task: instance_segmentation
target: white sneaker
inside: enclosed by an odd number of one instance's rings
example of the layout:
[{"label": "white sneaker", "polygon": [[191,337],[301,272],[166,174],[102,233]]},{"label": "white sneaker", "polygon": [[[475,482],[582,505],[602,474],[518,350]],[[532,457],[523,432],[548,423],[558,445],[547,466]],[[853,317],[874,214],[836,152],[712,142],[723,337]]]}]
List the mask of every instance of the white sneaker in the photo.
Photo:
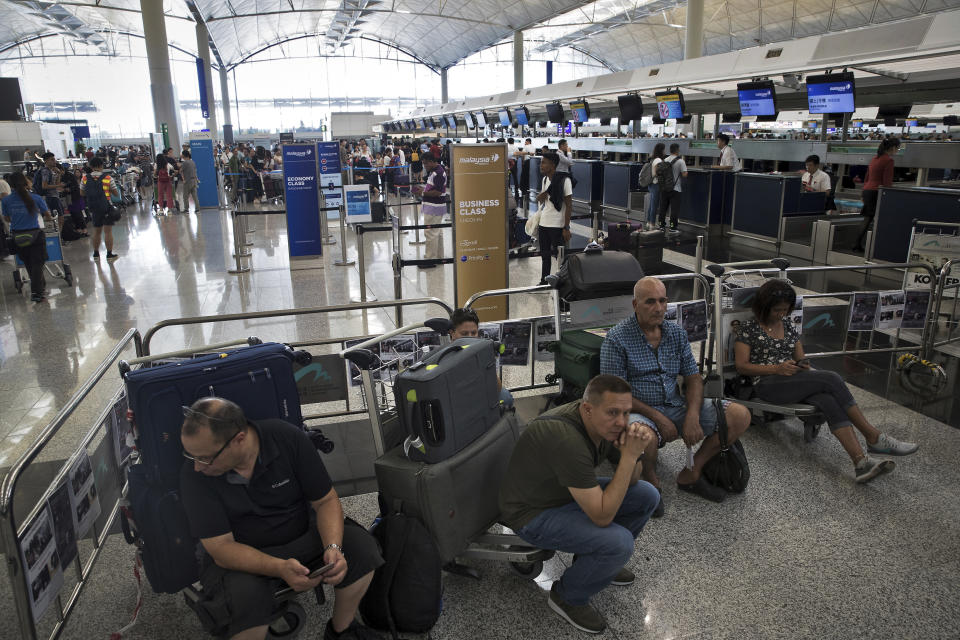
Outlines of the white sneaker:
[{"label": "white sneaker", "polygon": [[879,476],[892,471],[895,467],[895,463],[890,460],[885,460],[879,461],[865,455],[855,467],[856,483],[866,483]]},{"label": "white sneaker", "polygon": [[872,453],[886,455],[895,455],[900,456],[912,454],[918,450],[919,445],[914,443],[900,441],[886,434],[881,433],[876,444],[868,444],[868,451]]}]

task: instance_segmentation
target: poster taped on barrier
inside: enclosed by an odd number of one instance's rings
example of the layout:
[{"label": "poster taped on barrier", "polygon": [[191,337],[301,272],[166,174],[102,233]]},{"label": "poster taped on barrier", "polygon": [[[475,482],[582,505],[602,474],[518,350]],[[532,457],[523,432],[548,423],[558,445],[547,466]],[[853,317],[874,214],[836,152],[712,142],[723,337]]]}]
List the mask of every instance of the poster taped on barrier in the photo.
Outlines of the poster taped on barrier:
[{"label": "poster taped on barrier", "polygon": [[905,291],[903,321],[902,319],[901,328],[917,329],[923,329],[926,323],[931,299],[931,291],[922,289],[909,289]]},{"label": "poster taped on barrier", "polygon": [[67,481],[73,514],[73,521],[78,537],[82,538],[87,532],[100,514],[100,505],[99,498],[93,475],[93,471],[89,456],[83,450],[68,473]]},{"label": "poster taped on barrier", "polygon": [[38,620],[55,599],[64,581],[61,561],[56,548],[52,518],[49,509],[49,505],[45,505],[20,540],[30,605],[34,620]]},{"label": "poster taped on barrier", "polygon": [[678,309],[679,315],[679,324],[686,331],[689,343],[701,342],[707,340],[708,328],[708,322],[707,305],[705,300],[700,300],[691,302],[680,304]]},{"label": "poster taped on barrier", "polygon": [[62,483],[53,493],[48,501],[49,508],[51,513],[56,541],[56,546],[61,565],[69,565],[77,555],[78,551],[76,531],[74,527],[70,497],[66,483]]},{"label": "poster taped on barrier", "polygon": [[127,418],[128,404],[125,392],[121,391],[120,395],[114,404],[111,412],[107,419],[111,422],[109,431],[113,436],[115,454],[118,468],[122,468],[129,461],[134,449],[135,441],[130,424]]},{"label": "poster taped on barrier", "polygon": [[848,325],[848,331],[870,331],[875,327],[879,297],[878,292],[856,292],[853,296],[850,308],[850,315]]},{"label": "poster taped on barrier", "polygon": [[294,375],[302,405],[342,400],[346,393],[347,387],[345,371],[340,357],[336,354],[325,354],[323,355],[313,355],[311,363],[306,365],[294,364]]},{"label": "poster taped on barrier", "polygon": [[501,340],[501,335],[502,327],[500,323],[494,323],[480,323],[478,330],[478,337],[484,338],[498,342]]},{"label": "poster taped on barrier", "polygon": [[789,321],[796,332],[801,336],[803,332],[803,296],[797,294],[793,311],[789,314]]},{"label": "poster taped on barrier", "polygon": [[531,329],[531,323],[526,321],[519,321],[515,322],[504,322],[502,326],[501,340],[504,350],[500,357],[501,365],[509,365],[526,366],[529,362],[529,357]]},{"label": "poster taped on barrier", "polygon": [[534,356],[536,361],[551,361],[555,358],[553,354],[549,349],[549,345],[557,340],[556,329],[556,323],[554,318],[544,318],[536,321],[536,330]]},{"label": "poster taped on barrier", "polygon": [[880,305],[876,325],[878,329],[893,329],[901,327],[903,319],[905,300],[905,292],[902,290],[892,290],[888,291],[881,291],[879,295]]}]

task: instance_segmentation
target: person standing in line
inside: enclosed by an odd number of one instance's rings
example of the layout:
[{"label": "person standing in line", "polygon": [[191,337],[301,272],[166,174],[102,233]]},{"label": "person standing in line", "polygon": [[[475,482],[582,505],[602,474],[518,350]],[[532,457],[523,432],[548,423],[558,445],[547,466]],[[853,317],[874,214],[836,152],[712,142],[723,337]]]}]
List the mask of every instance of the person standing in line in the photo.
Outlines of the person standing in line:
[{"label": "person standing in line", "polygon": [[656,174],[657,165],[662,162],[665,156],[665,143],[657,143],[654,148],[651,154],[651,171],[652,181],[647,187],[649,196],[648,200],[647,215],[648,226],[652,228],[656,225],[658,217],[660,204],[659,189]]},{"label": "person standing in line", "polygon": [[64,211],[61,198],[61,194],[65,187],[62,176],[62,169],[56,161],[55,155],[51,152],[45,152],[42,157],[44,165],[40,170],[41,182],[41,189],[46,199],[46,203],[50,212],[56,212],[56,216],[60,217],[64,215]]},{"label": "person standing in line", "polygon": [[185,213],[189,212],[189,199],[192,198],[195,208],[195,212],[199,212],[200,206],[198,196],[198,178],[196,165],[189,150],[184,150],[181,155],[181,178],[183,182],[183,210]]},{"label": "person standing in line", "polygon": [[[427,174],[422,193],[422,210],[424,224],[429,225],[441,224],[447,211],[446,202],[447,175],[444,166],[438,163],[436,158],[431,154],[425,154],[422,159],[424,170]],[[425,238],[425,245],[424,258],[429,259],[437,259],[442,258],[442,237],[443,229],[426,229],[424,234]],[[420,268],[435,268],[435,264],[420,265]]]},{"label": "person standing in line", "polygon": [[[658,224],[661,229],[665,228],[667,210],[670,209],[670,231],[678,231],[678,215],[679,199],[682,189],[682,180],[688,177],[687,167],[684,160],[679,154],[680,145],[673,142],[670,146],[670,155],[662,161],[670,166],[672,173],[672,181],[660,185],[659,200],[660,198]],[[664,168],[660,168],[660,176],[665,176]]]},{"label": "person standing in line", "polygon": [[165,155],[167,159],[167,171],[171,179],[172,188],[171,190],[173,203],[175,212],[180,212],[181,208],[180,204],[181,200],[180,188],[182,184],[180,176],[180,168],[172,148],[165,149]]},{"label": "person standing in line", "polygon": [[168,157],[161,153],[156,157],[155,179],[157,186],[157,197],[158,215],[166,215],[173,200],[172,193],[172,177],[170,173],[170,163]]},{"label": "person standing in line", "polygon": [[893,156],[899,151],[902,142],[897,138],[893,137],[883,140],[879,145],[876,157],[872,159],[868,167],[862,190],[862,198],[863,204],[862,213],[864,220],[857,242],[852,251],[861,252],[865,251],[865,243],[866,235],[872,224],[875,216],[880,187],[888,187],[893,184],[894,164]]},{"label": "person standing in line", "polygon": [[556,168],[558,172],[566,173],[572,176],[573,157],[566,139],[561,139],[558,143],[558,153],[559,163]]},{"label": "person standing in line", "polygon": [[552,256],[556,254],[559,246],[568,242],[571,236],[570,223],[573,190],[569,174],[557,170],[560,160],[558,154],[550,152],[542,156],[540,170],[542,177],[542,184],[536,200],[541,207],[540,219],[538,227],[538,240],[542,263],[540,284],[546,284],[546,277],[550,274]]},{"label": "person standing in line", "polygon": [[153,165],[150,160],[150,156],[146,152],[136,157],[140,171],[139,190],[141,203],[151,200],[154,186],[154,170]]},{"label": "person standing in line", "polygon": [[95,261],[100,259],[99,249],[102,233],[107,252],[107,260],[112,261],[120,257],[112,251],[114,242],[112,231],[114,221],[108,214],[111,204],[111,196],[119,196],[119,191],[112,178],[111,174],[103,170],[104,160],[98,156],[89,161],[91,172],[84,176],[81,183],[81,188],[87,207],[91,214],[94,230],[92,238],[93,250],[92,256]]},{"label": "person standing in line", "polygon": [[29,179],[22,172],[16,172],[10,176],[9,186],[12,192],[0,201],[0,210],[14,238],[24,237],[27,241],[32,234],[33,240],[21,247],[21,242],[17,242],[16,253],[26,267],[30,278],[31,288],[31,301],[38,302],[45,300],[45,284],[44,263],[47,257],[45,235],[40,218],[41,213],[46,222],[53,222],[45,198],[31,192],[32,185]]},{"label": "person standing in line", "polygon": [[721,153],[717,168],[723,170],[728,170],[736,172],[741,171],[742,166],[733,148],[729,145],[730,139],[729,135],[721,132],[717,137],[717,145]]}]

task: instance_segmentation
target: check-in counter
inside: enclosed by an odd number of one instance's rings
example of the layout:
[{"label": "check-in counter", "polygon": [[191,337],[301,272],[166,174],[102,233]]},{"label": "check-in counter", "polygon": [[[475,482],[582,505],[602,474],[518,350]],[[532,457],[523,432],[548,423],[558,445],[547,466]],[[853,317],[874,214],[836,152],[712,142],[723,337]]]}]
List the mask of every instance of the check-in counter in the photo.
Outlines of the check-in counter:
[{"label": "check-in counter", "polygon": [[626,212],[628,218],[631,211],[631,193],[642,190],[639,184],[639,175],[643,163],[631,162],[605,162],[602,173],[603,183],[602,201],[604,209]]},{"label": "check-in counter", "polygon": [[596,160],[573,160],[572,173],[576,183],[573,189],[573,201],[588,204],[601,202],[603,198],[603,162]]},{"label": "check-in counter", "polygon": [[724,179],[731,172],[699,168],[688,168],[688,176],[683,180],[678,217],[680,223],[705,229],[714,228],[719,229],[723,218],[724,190]]},{"label": "check-in counter", "polygon": [[877,205],[872,237],[867,256],[873,261],[896,262],[906,262],[909,257],[909,250],[914,220],[934,222],[948,222],[955,223],[960,221],[960,190],[955,189],[928,187],[894,186],[881,188]]}]

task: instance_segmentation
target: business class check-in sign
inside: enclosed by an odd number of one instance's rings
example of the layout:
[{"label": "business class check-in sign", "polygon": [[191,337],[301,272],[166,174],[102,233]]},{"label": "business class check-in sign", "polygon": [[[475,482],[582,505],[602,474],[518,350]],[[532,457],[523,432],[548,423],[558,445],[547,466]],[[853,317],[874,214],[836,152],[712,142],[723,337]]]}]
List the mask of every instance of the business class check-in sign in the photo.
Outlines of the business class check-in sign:
[{"label": "business class check-in sign", "polygon": [[[461,307],[474,294],[481,291],[508,288],[507,201],[506,185],[507,151],[505,144],[459,144],[452,146],[451,165],[453,186],[452,195],[454,229],[455,295],[457,306]],[[473,307],[482,321],[495,321],[508,319],[507,296],[481,298]]]}]

